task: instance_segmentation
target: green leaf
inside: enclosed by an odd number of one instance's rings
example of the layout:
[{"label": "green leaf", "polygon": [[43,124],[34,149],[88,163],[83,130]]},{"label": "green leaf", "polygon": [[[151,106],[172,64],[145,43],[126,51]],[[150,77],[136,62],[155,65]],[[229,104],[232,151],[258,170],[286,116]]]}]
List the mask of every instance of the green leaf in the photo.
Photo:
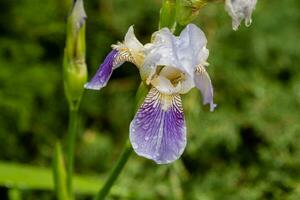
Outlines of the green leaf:
[{"label": "green leaf", "polygon": [[21,191],[19,189],[13,188],[9,190],[8,195],[10,200],[21,200],[22,199],[21,196]]},{"label": "green leaf", "polygon": [[59,142],[57,142],[55,148],[54,159],[53,164],[53,168],[54,182],[57,198],[60,200],[66,200],[70,199],[70,196],[71,194],[68,195],[67,189],[66,176],[66,172],[63,155],[62,153],[61,146]]},{"label": "green leaf", "polygon": [[[52,176],[52,170],[48,168],[38,167],[30,165],[18,164],[19,163],[1,162],[0,160],[0,186],[25,190],[54,190],[54,184]],[[86,176],[74,175],[74,192],[78,194],[86,194],[93,195],[97,193],[99,189],[99,185],[103,184],[102,178],[98,176]],[[125,193],[118,187],[114,186],[111,192],[115,195],[122,195]]]}]

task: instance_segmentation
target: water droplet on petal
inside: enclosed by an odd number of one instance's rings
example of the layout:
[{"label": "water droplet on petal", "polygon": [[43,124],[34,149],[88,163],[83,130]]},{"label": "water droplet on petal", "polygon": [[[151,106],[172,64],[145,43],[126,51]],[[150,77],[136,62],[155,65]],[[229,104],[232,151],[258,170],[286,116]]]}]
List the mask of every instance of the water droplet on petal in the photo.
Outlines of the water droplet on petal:
[{"label": "water droplet on petal", "polygon": [[133,148],[136,149],[138,148],[138,145],[137,144],[133,142],[132,145]]},{"label": "water droplet on petal", "polygon": [[173,154],[172,159],[175,160],[177,159],[177,155]]},{"label": "water droplet on petal", "polygon": [[252,21],[252,19],[251,18],[247,18],[246,17],[245,22],[246,27],[249,27],[251,25]]},{"label": "water droplet on petal", "polygon": [[147,135],[145,138],[145,141],[148,141],[149,139],[149,137]]}]

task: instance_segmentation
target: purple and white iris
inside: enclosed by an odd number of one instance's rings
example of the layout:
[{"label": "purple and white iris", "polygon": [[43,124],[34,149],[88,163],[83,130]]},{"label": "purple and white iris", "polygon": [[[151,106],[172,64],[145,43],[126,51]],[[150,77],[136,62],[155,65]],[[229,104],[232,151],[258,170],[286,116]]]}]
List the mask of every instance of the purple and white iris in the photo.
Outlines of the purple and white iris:
[{"label": "purple and white iris", "polygon": [[84,86],[89,89],[100,89],[105,86],[111,75],[112,71],[126,61],[133,63],[138,67],[142,80],[147,84],[151,86],[151,88],[143,103],[137,112],[130,125],[130,141],[135,152],[139,155],[153,160],[159,164],[164,164],[172,162],[178,159],[182,154],[186,145],[186,127],[180,95],[188,92],[194,87],[198,88],[202,94],[203,98],[203,104],[209,104],[212,112],[216,106],[213,102],[213,88],[208,73],[206,72],[207,60],[209,52],[206,47],[207,41],[203,32],[196,25],[188,24],[178,37],[173,35],[168,28],[164,28],[158,31],[153,34],[151,43],[143,45],[136,39],[132,27],[130,27],[125,37],[124,42],[113,45],[113,49],[108,55],[91,81]]},{"label": "purple and white iris", "polygon": [[241,22],[244,18],[245,20],[245,24],[247,27],[251,25],[252,21],[252,13],[255,8],[257,1],[258,0],[226,0],[225,5],[225,9],[232,18],[232,29],[236,31],[240,25]]}]

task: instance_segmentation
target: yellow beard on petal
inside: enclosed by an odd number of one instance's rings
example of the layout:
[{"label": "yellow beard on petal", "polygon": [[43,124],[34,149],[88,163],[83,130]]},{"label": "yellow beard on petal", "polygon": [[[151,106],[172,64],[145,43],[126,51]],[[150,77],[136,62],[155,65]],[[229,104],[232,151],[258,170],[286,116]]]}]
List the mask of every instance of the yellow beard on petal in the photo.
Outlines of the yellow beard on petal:
[{"label": "yellow beard on petal", "polygon": [[163,94],[162,93],[160,98],[161,100],[161,106],[163,110],[167,111],[172,104],[172,101],[174,97],[172,96],[174,95]]},{"label": "yellow beard on petal", "polygon": [[138,52],[131,52],[132,57],[133,57],[135,62],[134,63],[137,67],[138,69],[143,65],[145,56],[144,53]]}]

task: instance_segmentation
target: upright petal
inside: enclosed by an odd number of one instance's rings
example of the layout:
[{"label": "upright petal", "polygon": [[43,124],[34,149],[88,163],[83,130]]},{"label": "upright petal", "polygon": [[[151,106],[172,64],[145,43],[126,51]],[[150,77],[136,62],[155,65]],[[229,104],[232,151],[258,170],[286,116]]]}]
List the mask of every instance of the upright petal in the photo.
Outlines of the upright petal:
[{"label": "upright petal", "polygon": [[216,106],[217,105],[213,103],[213,87],[209,76],[207,72],[203,66],[199,65],[196,70],[194,78],[195,84],[196,87],[201,91],[203,100],[203,104],[210,104],[210,111],[214,111],[214,109]]},{"label": "upright petal", "polygon": [[99,90],[104,87],[105,87],[107,83],[111,76],[113,69],[114,65],[114,61],[118,54],[118,51],[114,49],[108,54],[104,61],[100,66],[96,73],[93,77],[90,82],[86,83],[84,87],[88,89]]},{"label": "upright petal", "polygon": [[139,68],[142,64],[144,60],[144,47],[142,43],[137,39],[134,33],[134,31],[133,26],[130,26],[126,34],[123,42],[118,42],[118,44],[113,44],[112,47],[114,49],[118,50],[118,51],[125,60],[134,64]]},{"label": "upright petal", "polygon": [[125,36],[124,41],[124,45],[129,49],[133,51],[136,51],[137,52],[143,49],[143,45],[140,42],[136,37],[134,33],[134,31],[133,26],[130,26]]},{"label": "upright petal", "polygon": [[139,155],[153,160],[159,164],[166,164],[177,160],[182,154],[186,145],[186,129],[183,111],[181,103],[181,99],[179,95],[165,95],[160,93],[153,87],[148,94],[143,104],[139,109],[130,125],[130,140],[135,152]]},{"label": "upright petal", "polygon": [[189,63],[184,66],[187,68],[186,71],[192,71],[193,74],[196,65],[199,64],[205,65],[209,54],[209,52],[207,48],[206,49],[207,41],[206,37],[203,31],[195,25],[194,24],[190,24],[186,26],[186,27],[181,33],[179,37],[177,51],[179,51],[178,55],[180,55],[179,58],[182,64],[187,63]]}]

